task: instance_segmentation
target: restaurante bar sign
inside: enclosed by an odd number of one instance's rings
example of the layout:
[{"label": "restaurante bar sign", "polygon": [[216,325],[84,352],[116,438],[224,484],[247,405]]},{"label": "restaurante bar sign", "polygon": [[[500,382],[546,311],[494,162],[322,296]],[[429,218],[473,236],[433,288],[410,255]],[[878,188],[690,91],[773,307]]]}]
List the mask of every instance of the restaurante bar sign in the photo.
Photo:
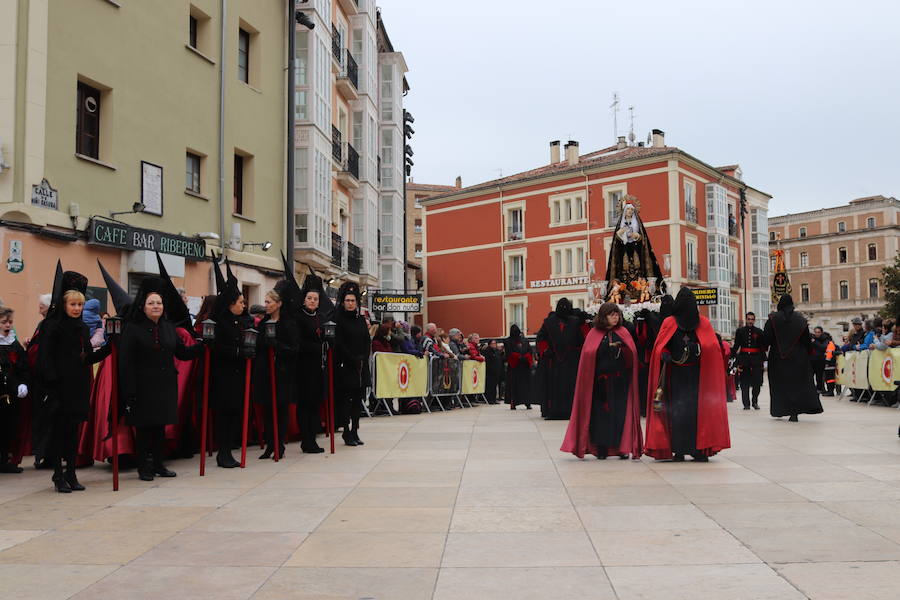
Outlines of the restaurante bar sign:
[{"label": "restaurante bar sign", "polygon": [[138,228],[123,224],[92,219],[88,243],[114,247],[127,250],[140,250],[157,251],[161,253],[180,256],[188,260],[203,260],[206,255],[205,241],[197,238],[189,238],[158,231]]}]

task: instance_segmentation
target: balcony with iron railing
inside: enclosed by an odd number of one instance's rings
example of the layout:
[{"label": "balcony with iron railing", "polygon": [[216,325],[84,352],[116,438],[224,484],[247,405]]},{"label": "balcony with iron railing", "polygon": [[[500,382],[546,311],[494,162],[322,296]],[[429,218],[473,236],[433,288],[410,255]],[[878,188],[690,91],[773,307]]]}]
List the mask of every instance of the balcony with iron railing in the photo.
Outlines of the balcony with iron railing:
[{"label": "balcony with iron railing", "polygon": [[335,170],[339,170],[342,165],[342,136],[341,132],[334,124],[332,127],[332,157],[334,161]]},{"label": "balcony with iron railing", "polygon": [[332,25],[332,57],[337,64],[337,68],[335,72],[339,73],[342,59],[342,54],[341,35],[333,23]]},{"label": "balcony with iron railing", "polygon": [[525,284],[524,279],[517,276],[511,275],[509,278],[509,285],[508,290],[521,290],[525,288]]},{"label": "balcony with iron railing", "polygon": [[696,206],[692,205],[685,205],[685,220],[689,223],[698,224],[698,219]]},{"label": "balcony with iron railing", "polygon": [[332,254],[331,264],[339,267],[343,266],[343,243],[342,236],[332,231],[332,249],[331,256]]},{"label": "balcony with iron railing", "polygon": [[516,227],[507,227],[507,241],[519,241],[524,239],[524,232],[520,228]]},{"label": "balcony with iron railing", "polygon": [[697,281],[701,281],[701,269],[699,263],[687,262],[687,279]]},{"label": "balcony with iron railing", "polygon": [[352,243],[348,242],[347,245],[347,270],[352,273],[357,274],[361,273],[362,261],[362,253],[359,247]]},{"label": "balcony with iron railing", "polygon": [[358,66],[349,49],[344,49],[344,62],[336,80],[336,85],[338,90],[346,100],[355,100],[359,98],[358,87]]},{"label": "balcony with iron railing", "polygon": [[347,188],[355,189],[359,187],[359,156],[357,152],[349,142],[343,142],[341,149],[341,156],[339,160],[339,167],[337,170],[337,180]]}]

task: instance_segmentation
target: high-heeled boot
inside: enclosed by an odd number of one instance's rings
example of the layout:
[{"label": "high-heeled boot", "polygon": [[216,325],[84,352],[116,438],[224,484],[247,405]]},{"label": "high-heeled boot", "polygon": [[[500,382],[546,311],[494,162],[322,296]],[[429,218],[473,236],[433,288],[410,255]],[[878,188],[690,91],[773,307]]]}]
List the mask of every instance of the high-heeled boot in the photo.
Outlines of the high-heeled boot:
[{"label": "high-heeled boot", "polygon": [[67,463],[67,466],[65,474],[65,481],[69,486],[72,491],[84,491],[85,487],[77,481],[77,477],[74,462],[70,463]]},{"label": "high-heeled boot", "polygon": [[351,432],[354,439],[358,445],[364,445],[364,443],[359,437],[358,430],[359,432],[359,421],[360,421],[359,417],[355,417],[351,419],[352,423],[352,427]]},{"label": "high-heeled boot", "polygon": [[70,493],[73,491],[66,480],[60,464],[54,467],[54,473],[51,478],[57,492],[60,493]]}]

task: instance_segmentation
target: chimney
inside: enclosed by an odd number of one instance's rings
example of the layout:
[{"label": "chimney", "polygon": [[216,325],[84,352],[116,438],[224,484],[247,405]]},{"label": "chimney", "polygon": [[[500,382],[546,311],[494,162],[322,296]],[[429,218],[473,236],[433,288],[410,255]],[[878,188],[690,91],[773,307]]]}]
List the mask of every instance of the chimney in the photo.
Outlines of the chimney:
[{"label": "chimney", "polygon": [[626,136],[622,135],[624,136],[618,136],[617,141],[616,148],[619,150],[623,149],[627,147]]},{"label": "chimney", "polygon": [[652,147],[657,148],[661,148],[665,147],[665,135],[663,131],[659,129],[652,129]]},{"label": "chimney", "polygon": [[577,166],[579,159],[579,146],[578,142],[573,140],[569,140],[567,144],[564,145],[565,151],[565,156],[569,166]]},{"label": "chimney", "polygon": [[561,158],[560,153],[560,140],[555,140],[550,142],[550,165],[560,162]]},{"label": "chimney", "polygon": [[461,189],[462,185],[462,180],[461,176],[457,176],[455,180],[455,186],[457,189]]}]

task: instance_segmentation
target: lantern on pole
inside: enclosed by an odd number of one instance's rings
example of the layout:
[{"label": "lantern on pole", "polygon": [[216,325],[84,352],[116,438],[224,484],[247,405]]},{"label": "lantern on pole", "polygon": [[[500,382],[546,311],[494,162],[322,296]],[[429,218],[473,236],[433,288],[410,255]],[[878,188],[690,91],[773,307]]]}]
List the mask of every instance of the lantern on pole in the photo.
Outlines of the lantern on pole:
[{"label": "lantern on pole", "polygon": [[117,316],[107,318],[104,326],[108,341],[111,345],[110,359],[107,365],[111,370],[110,416],[113,478],[113,491],[119,491],[119,463],[118,440],[118,423],[119,419],[118,402],[118,355],[117,350],[118,336],[122,334],[123,324],[123,319]]},{"label": "lantern on pole", "polygon": [[205,466],[207,455],[208,423],[208,399],[210,372],[211,368],[210,359],[210,343],[215,339],[215,321],[211,319],[207,319],[201,322],[201,335],[204,345],[204,368],[203,393],[201,411],[201,437],[200,460],[200,476],[205,476]]},{"label": "lantern on pole", "polygon": [[245,352],[245,381],[243,411],[242,443],[241,458],[240,467],[245,469],[249,418],[249,406],[251,375],[252,356],[255,351],[258,334],[257,330],[251,328],[243,330],[242,337],[242,346]]},{"label": "lantern on pole", "polygon": [[277,322],[269,320],[265,324],[264,329],[265,337],[268,342],[268,353],[269,371],[270,389],[272,400],[272,428],[273,458],[277,463],[280,459],[279,421],[278,419],[277,396],[275,365],[275,342],[277,334]]},{"label": "lantern on pole", "polygon": [[326,427],[330,440],[330,451],[333,455],[335,451],[335,446],[334,433],[335,429],[334,422],[334,391],[333,348],[336,335],[336,323],[330,320],[323,325],[323,335],[326,343],[327,353],[329,394],[326,409]]}]

